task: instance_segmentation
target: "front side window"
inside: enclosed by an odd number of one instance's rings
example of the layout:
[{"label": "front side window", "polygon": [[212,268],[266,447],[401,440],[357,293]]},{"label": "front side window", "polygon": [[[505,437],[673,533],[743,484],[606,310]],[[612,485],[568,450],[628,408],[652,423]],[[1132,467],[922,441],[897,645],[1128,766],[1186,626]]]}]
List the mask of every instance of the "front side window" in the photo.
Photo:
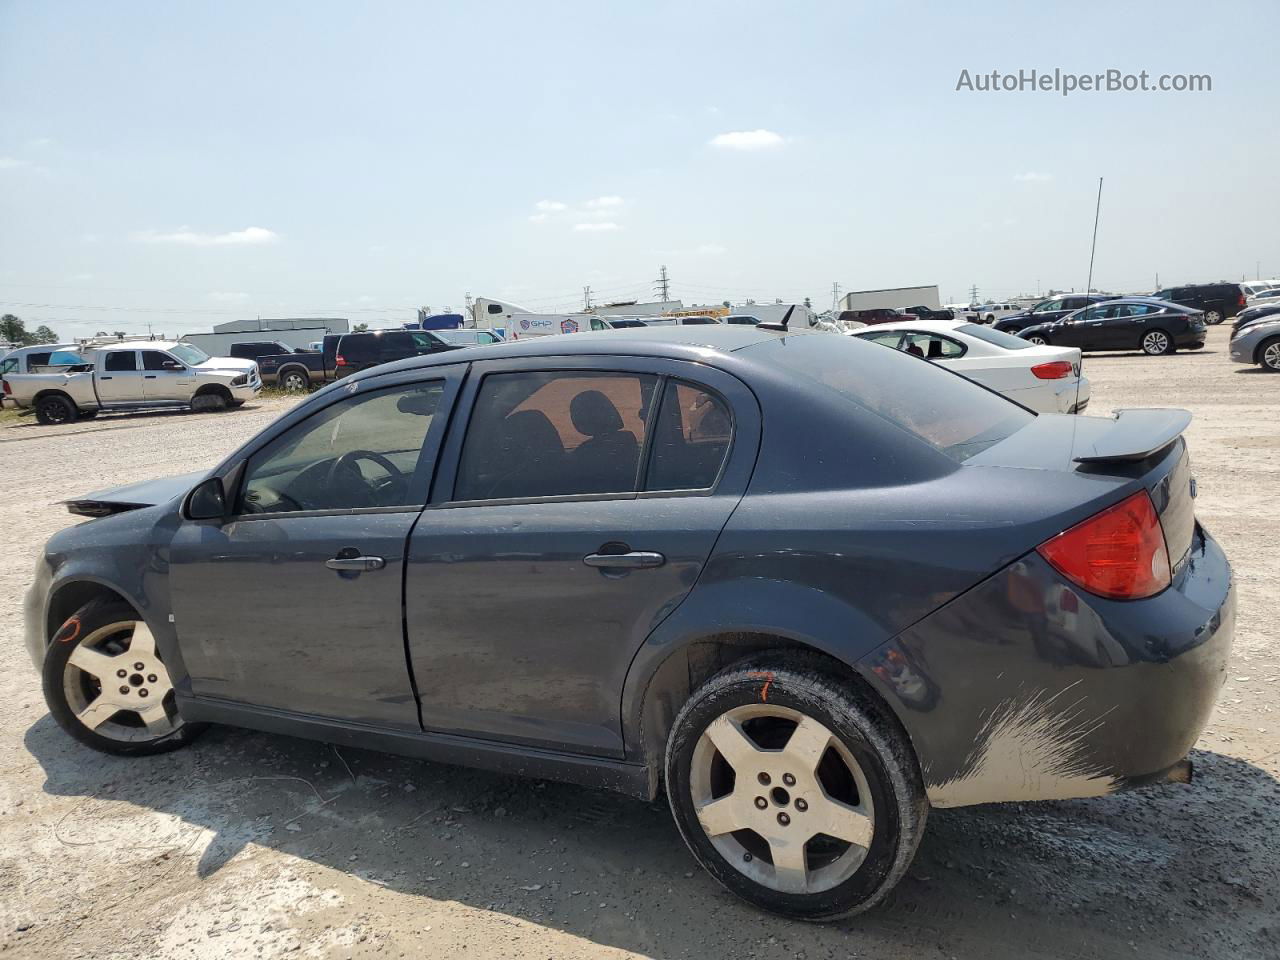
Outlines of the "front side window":
[{"label": "front side window", "polygon": [[1053,311],[1058,311],[1063,309],[1063,300],[1053,300],[1041,304],[1032,309],[1031,313],[1043,313]]},{"label": "front side window", "polygon": [[502,373],[486,376],[479,391],[464,444],[455,490],[457,501],[635,492],[657,377],[645,374],[561,372]]},{"label": "front side window", "polygon": [[351,396],[330,406],[299,423],[252,456],[247,465],[237,511],[243,514],[413,506],[422,506],[426,497],[426,483],[413,481],[427,433],[443,394],[442,381],[409,384]]},{"label": "front side window", "polygon": [[143,357],[143,369],[150,371],[161,371],[166,370],[165,363],[176,364],[174,360],[168,354],[157,351],[144,351],[142,355]]},{"label": "front side window", "polygon": [[135,351],[112,351],[105,356],[104,369],[109,372],[124,372],[137,370],[136,355]]},{"label": "front side window", "polygon": [[732,421],[729,408],[718,396],[691,384],[672,380],[665,388],[659,410],[645,490],[650,491],[693,490],[711,488],[728,453],[732,435]]}]

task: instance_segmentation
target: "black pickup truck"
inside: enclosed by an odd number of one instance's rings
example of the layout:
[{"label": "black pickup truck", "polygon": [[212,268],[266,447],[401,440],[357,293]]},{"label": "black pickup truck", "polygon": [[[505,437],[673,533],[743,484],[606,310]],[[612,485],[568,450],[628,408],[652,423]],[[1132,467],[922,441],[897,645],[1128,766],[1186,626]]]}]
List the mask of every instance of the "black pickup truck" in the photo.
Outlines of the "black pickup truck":
[{"label": "black pickup truck", "polygon": [[466,345],[448,343],[430,331],[403,331],[390,330],[328,335],[324,337],[322,351],[292,351],[283,344],[276,342],[248,342],[231,345],[230,356],[256,360],[263,383],[276,385],[288,391],[304,391],[355,372],[386,362],[448,350],[458,349]]}]

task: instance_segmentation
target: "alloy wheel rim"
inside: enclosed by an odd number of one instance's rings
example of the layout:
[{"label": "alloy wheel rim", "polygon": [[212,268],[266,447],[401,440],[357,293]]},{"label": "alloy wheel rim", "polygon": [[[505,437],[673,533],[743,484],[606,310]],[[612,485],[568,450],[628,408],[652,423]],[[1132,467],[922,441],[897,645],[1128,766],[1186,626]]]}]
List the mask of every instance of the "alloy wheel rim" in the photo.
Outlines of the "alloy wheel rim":
[{"label": "alloy wheel rim", "polygon": [[158,740],[171,734],[181,726],[171,679],[157,651],[152,633],[143,621],[120,621],[97,629],[78,642],[64,669],[63,688],[68,706],[79,721],[96,734],[119,742],[142,742]]},{"label": "alloy wheel rim", "polygon": [[1205,319],[1208,324],[1218,324],[1221,320],[1221,314],[1217,311],[1210,310],[1205,315]]},{"label": "alloy wheel rim", "polygon": [[1145,339],[1145,345],[1149,353],[1163,353],[1167,348],[1168,340],[1162,333],[1156,332],[1152,332],[1147,335]]},{"label": "alloy wheel rim", "polygon": [[302,376],[295,373],[286,376],[284,385],[286,390],[291,391],[301,391],[304,387],[304,382]]},{"label": "alloy wheel rim", "polygon": [[699,823],[713,846],[738,872],[768,888],[787,894],[815,894],[834,888],[852,876],[865,860],[875,829],[874,808],[864,771],[845,745],[824,724],[789,707],[767,704],[748,704],[731,709],[710,723],[695,745],[691,763],[690,792]]},{"label": "alloy wheel rim", "polygon": [[1280,370],[1280,340],[1269,345],[1264,352],[1263,359],[1267,366],[1275,370]]},{"label": "alloy wheel rim", "polygon": [[1047,342],[1041,337],[1037,336],[1033,336],[1028,338],[1029,342],[1039,345],[1043,345]]},{"label": "alloy wheel rim", "polygon": [[45,410],[46,417],[51,423],[58,424],[65,422],[68,418],[67,410],[64,404],[60,403],[51,403],[46,405]]}]

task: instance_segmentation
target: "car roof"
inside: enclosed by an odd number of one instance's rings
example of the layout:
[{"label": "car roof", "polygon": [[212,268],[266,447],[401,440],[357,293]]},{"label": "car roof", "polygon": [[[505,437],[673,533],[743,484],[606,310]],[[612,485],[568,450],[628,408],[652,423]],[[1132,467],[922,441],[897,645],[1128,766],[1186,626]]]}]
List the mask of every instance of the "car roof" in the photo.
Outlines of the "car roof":
[{"label": "car roof", "polygon": [[911,320],[903,320],[870,326],[860,329],[856,335],[860,335],[864,330],[868,333],[873,333],[880,331],[918,330],[924,332],[954,333],[962,326],[969,325],[967,321]]},{"label": "car roof", "polygon": [[717,324],[631,328],[608,331],[544,336],[462,349],[420,357],[413,357],[378,366],[352,376],[363,378],[387,373],[476,360],[496,360],[509,358],[563,356],[635,356],[704,361],[716,353],[728,354],[783,336],[815,336],[828,334],[806,330],[775,331],[757,326]]}]

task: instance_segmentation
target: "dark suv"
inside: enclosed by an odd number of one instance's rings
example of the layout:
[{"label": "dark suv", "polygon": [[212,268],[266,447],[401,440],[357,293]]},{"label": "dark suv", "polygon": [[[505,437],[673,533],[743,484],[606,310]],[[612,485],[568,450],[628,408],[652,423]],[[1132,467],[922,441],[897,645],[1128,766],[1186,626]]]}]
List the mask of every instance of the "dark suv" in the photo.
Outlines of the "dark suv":
[{"label": "dark suv", "polygon": [[1056,321],[1077,310],[1094,303],[1115,299],[1113,296],[1093,294],[1067,294],[1041,301],[1026,312],[1011,314],[994,323],[994,329],[1005,333],[1016,334],[1028,327]]},{"label": "dark suv", "polygon": [[323,344],[324,368],[332,371],[335,379],[388,362],[450,350],[462,349],[465,345],[448,343],[428,330],[409,331],[379,331],[326,336]]},{"label": "dark suv", "polygon": [[1152,294],[1154,298],[1170,301],[1202,311],[1207,324],[1216,325],[1227,319],[1234,317],[1246,305],[1246,296],[1238,283],[1219,282],[1208,284],[1197,284],[1164,289]]}]

